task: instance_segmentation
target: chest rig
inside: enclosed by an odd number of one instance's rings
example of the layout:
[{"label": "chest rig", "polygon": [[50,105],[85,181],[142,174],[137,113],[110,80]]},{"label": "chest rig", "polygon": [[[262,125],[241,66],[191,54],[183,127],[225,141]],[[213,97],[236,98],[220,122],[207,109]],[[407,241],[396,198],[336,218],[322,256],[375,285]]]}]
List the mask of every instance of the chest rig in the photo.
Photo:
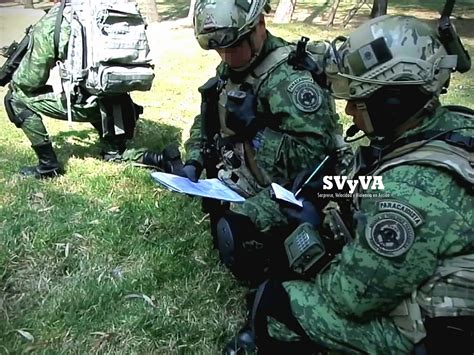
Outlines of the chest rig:
[{"label": "chest rig", "polygon": [[250,197],[256,194],[271,183],[271,178],[266,171],[262,170],[258,165],[256,158],[258,147],[258,142],[262,137],[262,132],[257,133],[257,136],[251,140],[243,140],[236,136],[235,132],[228,128],[227,121],[227,112],[226,107],[229,91],[241,90],[243,86],[250,87],[257,96],[262,85],[271,73],[281,64],[286,61],[294,46],[284,46],[276,49],[269,53],[263,61],[256,66],[246,77],[242,83],[235,83],[229,79],[223,81],[221,85],[218,101],[218,113],[220,130],[216,138],[216,148],[217,146],[221,162],[219,166],[218,177],[224,183],[244,197]]}]

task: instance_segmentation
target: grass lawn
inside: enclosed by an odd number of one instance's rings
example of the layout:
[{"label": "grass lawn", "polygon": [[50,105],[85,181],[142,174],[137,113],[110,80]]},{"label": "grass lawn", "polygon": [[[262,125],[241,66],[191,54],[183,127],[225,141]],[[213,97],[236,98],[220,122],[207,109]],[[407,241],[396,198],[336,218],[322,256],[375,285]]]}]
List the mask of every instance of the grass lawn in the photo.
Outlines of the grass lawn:
[{"label": "grass lawn", "polygon": [[[15,354],[25,352],[52,353],[112,353],[116,354],[177,353],[219,353],[224,343],[238,328],[244,317],[243,296],[246,290],[239,286],[219,264],[217,254],[211,247],[211,238],[198,200],[168,192],[154,185],[147,170],[125,164],[118,165],[98,160],[97,134],[87,124],[76,124],[70,129],[65,122],[45,119],[60,159],[66,166],[67,174],[57,179],[41,181],[20,178],[17,173],[21,166],[36,163],[33,152],[22,132],[13,126],[2,109],[0,116],[0,354]],[[190,126],[199,106],[198,86],[206,81],[218,63],[218,57],[215,53],[202,51],[195,42],[191,29],[175,26],[170,22],[149,26],[156,72],[156,78],[151,92],[133,94],[135,100],[146,108],[138,127],[136,137],[131,145],[160,149],[169,142],[186,140]],[[269,26],[274,34],[296,40],[303,34],[313,38],[333,38],[350,30],[337,27],[329,30],[321,26],[304,23],[307,0],[295,15],[301,21],[287,25]],[[443,99],[445,103],[472,106],[474,87],[474,70],[464,75],[454,74],[449,94]],[[431,21],[436,17],[435,6],[419,7],[422,1],[399,1],[390,11],[404,12],[408,9]],[[472,7],[467,6],[459,25],[470,50],[474,54],[474,32]],[[187,9],[178,3],[168,14],[171,19],[175,14],[186,15]],[[5,28],[13,28],[19,17],[10,17],[1,21],[11,21]],[[344,104],[340,102],[337,106],[342,113]],[[158,3],[166,16],[167,10]]]}]

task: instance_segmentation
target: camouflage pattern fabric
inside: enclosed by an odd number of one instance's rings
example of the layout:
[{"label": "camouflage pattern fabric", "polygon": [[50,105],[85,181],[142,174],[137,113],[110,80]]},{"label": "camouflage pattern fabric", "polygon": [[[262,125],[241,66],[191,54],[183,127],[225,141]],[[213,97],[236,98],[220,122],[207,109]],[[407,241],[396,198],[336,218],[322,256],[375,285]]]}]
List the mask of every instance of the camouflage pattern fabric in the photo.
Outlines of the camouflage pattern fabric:
[{"label": "camouflage pattern fabric", "polygon": [[[56,19],[59,8],[58,3],[43,17],[34,26],[31,33],[31,39],[27,51],[18,68],[13,75],[10,87],[12,91],[12,101],[13,110],[16,115],[21,114],[25,107],[31,111],[27,117],[23,117],[24,121],[21,128],[33,146],[51,141],[40,115],[45,115],[56,119],[67,120],[67,108],[65,96],[55,92],[47,83],[50,74],[50,70],[55,64],[54,43],[53,39]],[[97,97],[92,96],[72,105],[72,111],[73,121],[80,122],[90,122],[94,124],[100,124],[101,118]],[[60,61],[67,56],[67,48],[70,32],[70,26],[65,15],[62,20],[58,54]],[[140,161],[145,149],[125,150],[121,156],[122,160]],[[101,140],[100,144],[103,151],[114,150],[114,146],[105,140]]]},{"label": "camouflage pattern fabric", "polygon": [[[386,353],[410,353],[414,344],[396,325],[389,313],[434,274],[440,261],[454,256],[474,254],[474,197],[454,174],[440,168],[413,164],[397,166],[382,173],[385,190],[365,192],[375,194],[382,193],[383,197],[363,197],[360,202],[360,209],[356,215],[357,225],[353,232],[354,242],[344,247],[342,252],[325,271],[318,275],[313,282],[289,281],[283,284],[290,297],[292,311],[309,337],[317,343],[331,349],[350,352]],[[403,135],[408,136],[427,130],[445,131],[457,127],[472,126],[470,119],[440,108],[432,118],[428,119],[420,126]],[[294,334],[270,319],[269,330],[274,337],[289,340],[294,339]],[[379,238],[383,227],[396,228],[395,239]],[[474,137],[474,129],[458,131],[465,136]],[[387,206],[398,206],[389,210]],[[387,217],[391,217],[391,223],[387,222]]]},{"label": "camouflage pattern fabric", "polygon": [[[309,72],[295,70],[285,62],[268,75],[257,93],[257,119],[266,119],[271,122],[270,126],[259,132],[253,142],[256,151],[255,158],[258,167],[274,181],[281,184],[292,180],[302,170],[320,161],[335,148],[334,133],[340,133],[338,117],[335,112],[333,100],[327,91],[314,84]],[[271,199],[267,188],[252,197],[247,199],[245,203],[233,207],[234,211],[249,216],[260,231],[267,231],[270,227],[286,222],[286,217],[281,214],[276,204]],[[185,145],[188,160],[195,160],[203,163],[200,151],[201,133],[201,116],[197,115],[191,128],[190,137]],[[277,48],[288,45],[284,40],[268,33],[268,37],[264,45],[257,63]],[[226,64],[221,63],[217,69],[217,77],[230,76],[234,82],[243,82],[252,69],[244,73],[232,73]],[[305,88],[312,96],[313,100],[307,103],[298,96]]]}]

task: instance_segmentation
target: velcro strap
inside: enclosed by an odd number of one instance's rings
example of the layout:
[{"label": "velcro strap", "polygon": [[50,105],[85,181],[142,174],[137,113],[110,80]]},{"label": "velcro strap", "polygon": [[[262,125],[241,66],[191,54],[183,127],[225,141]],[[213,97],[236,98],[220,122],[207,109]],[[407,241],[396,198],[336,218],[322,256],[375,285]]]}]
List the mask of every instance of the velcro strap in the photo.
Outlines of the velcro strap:
[{"label": "velcro strap", "polygon": [[439,63],[439,68],[446,69],[451,69],[456,68],[458,59],[458,56],[456,55],[447,55],[443,57]]}]

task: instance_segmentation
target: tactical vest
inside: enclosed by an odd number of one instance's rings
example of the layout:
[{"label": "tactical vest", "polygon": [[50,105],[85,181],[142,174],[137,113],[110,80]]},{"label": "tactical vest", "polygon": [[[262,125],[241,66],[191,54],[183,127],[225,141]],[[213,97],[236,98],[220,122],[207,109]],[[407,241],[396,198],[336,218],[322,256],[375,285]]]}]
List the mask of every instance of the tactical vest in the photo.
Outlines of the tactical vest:
[{"label": "tactical vest", "polygon": [[[271,183],[271,179],[266,172],[258,167],[255,158],[255,151],[250,141],[244,141],[222,146],[220,152],[223,163],[218,173],[218,178],[231,188],[240,194],[245,197],[250,197],[255,195]],[[267,55],[265,59],[245,78],[244,83],[252,86],[253,92],[257,95],[262,85],[271,73],[287,60],[290,53],[294,50],[294,46],[288,45],[276,49]],[[231,90],[239,90],[242,84],[236,84],[229,79],[224,85],[220,93],[218,103],[218,109],[220,128],[220,135],[224,138],[234,136],[235,132],[228,128],[226,122],[226,113],[227,93]]]},{"label": "tactical vest", "polygon": [[[433,317],[474,316],[474,254],[459,256],[441,260],[435,272],[430,278],[392,311],[390,315],[402,333],[414,343],[420,342],[427,334],[422,320],[426,317]],[[400,147],[384,157],[381,164],[371,175],[378,175],[396,166],[408,164],[427,165],[447,170],[466,182],[472,190],[474,183],[474,153],[442,141],[435,140],[427,143],[417,142]]]}]

